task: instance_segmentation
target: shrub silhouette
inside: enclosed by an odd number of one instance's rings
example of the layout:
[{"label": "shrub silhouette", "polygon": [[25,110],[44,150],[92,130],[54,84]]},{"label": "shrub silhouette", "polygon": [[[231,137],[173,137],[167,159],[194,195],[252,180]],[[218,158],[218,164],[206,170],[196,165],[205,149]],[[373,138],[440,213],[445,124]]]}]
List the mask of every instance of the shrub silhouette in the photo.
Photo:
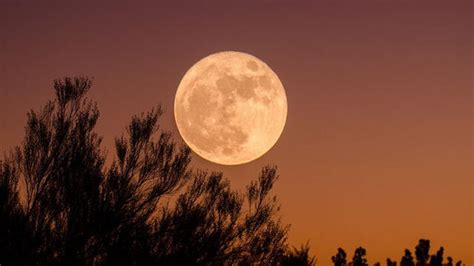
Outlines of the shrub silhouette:
[{"label": "shrub silhouette", "polygon": [[313,262],[308,249],[290,251],[286,243],[288,226],[281,224],[277,215],[279,208],[277,200],[270,193],[277,176],[276,167],[264,167],[256,181],[250,182],[244,194],[233,190],[221,173],[210,173],[190,169],[190,149],[175,143],[170,133],[159,129],[158,120],[162,113],[161,108],[133,117],[124,135],[115,140],[115,158],[106,166],[106,154],[101,146],[102,139],[94,131],[99,115],[97,105],[85,96],[92,85],[90,78],[76,77],[54,81],[56,98],[45,105],[39,112],[31,111],[28,116],[24,141],[0,163],[0,263],[7,265],[75,265],[79,264],[110,265],[175,264],[284,264],[283,260],[309,265]]}]

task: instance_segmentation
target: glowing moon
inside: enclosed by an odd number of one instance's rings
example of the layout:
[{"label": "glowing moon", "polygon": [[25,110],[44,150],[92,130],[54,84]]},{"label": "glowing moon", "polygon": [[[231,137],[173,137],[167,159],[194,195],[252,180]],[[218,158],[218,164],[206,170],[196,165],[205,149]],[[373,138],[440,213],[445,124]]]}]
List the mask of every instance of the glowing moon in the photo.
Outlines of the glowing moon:
[{"label": "glowing moon", "polygon": [[176,123],[179,131],[184,140],[192,150],[205,159],[219,164],[232,165],[242,164],[257,159],[271,149],[282,133],[287,118],[287,100],[284,88],[277,75],[263,62],[250,54],[227,51],[210,55],[202,59],[190,68],[181,80],[175,96],[174,111]]}]

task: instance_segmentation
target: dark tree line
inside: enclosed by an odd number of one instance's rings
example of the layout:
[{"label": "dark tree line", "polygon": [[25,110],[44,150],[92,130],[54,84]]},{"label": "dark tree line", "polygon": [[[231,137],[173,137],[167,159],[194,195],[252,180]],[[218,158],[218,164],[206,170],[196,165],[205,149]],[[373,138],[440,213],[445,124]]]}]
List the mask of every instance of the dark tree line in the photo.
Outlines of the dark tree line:
[{"label": "dark tree line", "polygon": [[[405,253],[400,260],[400,266],[463,266],[462,261],[458,261],[454,265],[453,258],[448,256],[446,261],[444,261],[444,248],[442,247],[435,253],[431,255],[429,254],[430,250],[430,241],[425,239],[420,239],[418,244],[415,248],[415,258],[409,249],[405,249]],[[331,257],[335,266],[367,266],[369,265],[366,258],[366,250],[362,247],[358,247],[355,251],[352,261],[348,261],[346,252],[341,248],[339,248],[337,254]],[[386,263],[387,266],[397,266],[397,262],[387,258]],[[381,264],[377,262],[373,266],[380,266]]]},{"label": "dark tree line", "polygon": [[190,149],[175,143],[169,133],[159,128],[158,121],[162,113],[160,108],[133,117],[124,135],[115,140],[115,156],[106,164],[107,154],[101,146],[102,139],[94,132],[99,116],[97,105],[85,96],[92,84],[89,78],[77,77],[54,81],[55,98],[38,111],[28,112],[24,141],[0,161],[0,265],[142,265],[157,264],[166,265],[279,264],[304,265],[314,259],[309,256],[309,248],[290,249],[286,243],[288,226],[281,223],[278,215],[279,207],[276,197],[270,193],[277,176],[276,167],[264,167],[258,178],[247,186],[245,192],[232,191],[229,181],[220,174],[190,169]]},{"label": "dark tree line", "polygon": [[[91,79],[81,77],[59,79],[54,82],[55,98],[38,111],[28,112],[24,141],[0,159],[0,265],[7,265],[256,265],[316,265],[316,259],[310,255],[308,244],[292,249],[287,244],[288,225],[282,224],[278,215],[279,205],[271,190],[278,176],[275,167],[267,166],[262,169],[258,178],[250,183],[243,192],[233,190],[221,173],[211,173],[190,168],[190,149],[175,142],[170,133],[161,129],[158,122],[162,112],[159,107],[149,112],[133,116],[124,134],[116,139],[113,158],[107,158],[107,153],[101,146],[102,139],[94,130],[99,118],[98,107],[86,95],[92,85]],[[415,251],[415,259],[407,249],[400,262],[402,266],[453,265],[453,261],[449,256],[447,264],[443,264],[443,247],[434,255],[429,256],[429,240],[421,240]],[[352,265],[359,266],[367,265],[366,250],[360,246],[349,263],[346,252],[341,247],[332,259],[336,266]],[[387,260],[388,266],[397,264]]]}]

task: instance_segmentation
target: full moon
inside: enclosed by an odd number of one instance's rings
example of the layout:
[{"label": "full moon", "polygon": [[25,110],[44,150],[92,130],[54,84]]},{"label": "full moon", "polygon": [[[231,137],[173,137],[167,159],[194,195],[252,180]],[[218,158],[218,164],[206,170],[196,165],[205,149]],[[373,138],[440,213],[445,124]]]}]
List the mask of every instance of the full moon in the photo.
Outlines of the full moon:
[{"label": "full moon", "polygon": [[177,126],[182,137],[192,150],[203,158],[215,163],[227,165],[235,165],[242,164],[255,160],[270,150],[282,133],[286,120],[288,107],[284,87],[276,74],[264,62],[252,55],[246,53],[230,51],[226,51],[209,55],[196,63],[186,72],[179,85],[176,93],[174,105],[174,113]]}]

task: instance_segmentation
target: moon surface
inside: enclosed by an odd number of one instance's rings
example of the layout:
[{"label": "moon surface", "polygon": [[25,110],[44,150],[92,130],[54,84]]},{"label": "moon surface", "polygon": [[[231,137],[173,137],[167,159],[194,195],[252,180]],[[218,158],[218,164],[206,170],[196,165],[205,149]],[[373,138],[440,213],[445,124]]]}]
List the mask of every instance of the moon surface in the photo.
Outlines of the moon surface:
[{"label": "moon surface", "polygon": [[246,53],[230,51],[226,51],[209,55],[199,61],[190,68],[181,80],[176,93],[174,107],[175,120],[179,131],[183,139],[195,153],[212,162],[227,165],[236,165],[246,163],[258,158],[267,152],[276,143],[282,132],[286,122],[288,106],[285,90],[277,75],[272,71],[268,65],[256,57]]}]

